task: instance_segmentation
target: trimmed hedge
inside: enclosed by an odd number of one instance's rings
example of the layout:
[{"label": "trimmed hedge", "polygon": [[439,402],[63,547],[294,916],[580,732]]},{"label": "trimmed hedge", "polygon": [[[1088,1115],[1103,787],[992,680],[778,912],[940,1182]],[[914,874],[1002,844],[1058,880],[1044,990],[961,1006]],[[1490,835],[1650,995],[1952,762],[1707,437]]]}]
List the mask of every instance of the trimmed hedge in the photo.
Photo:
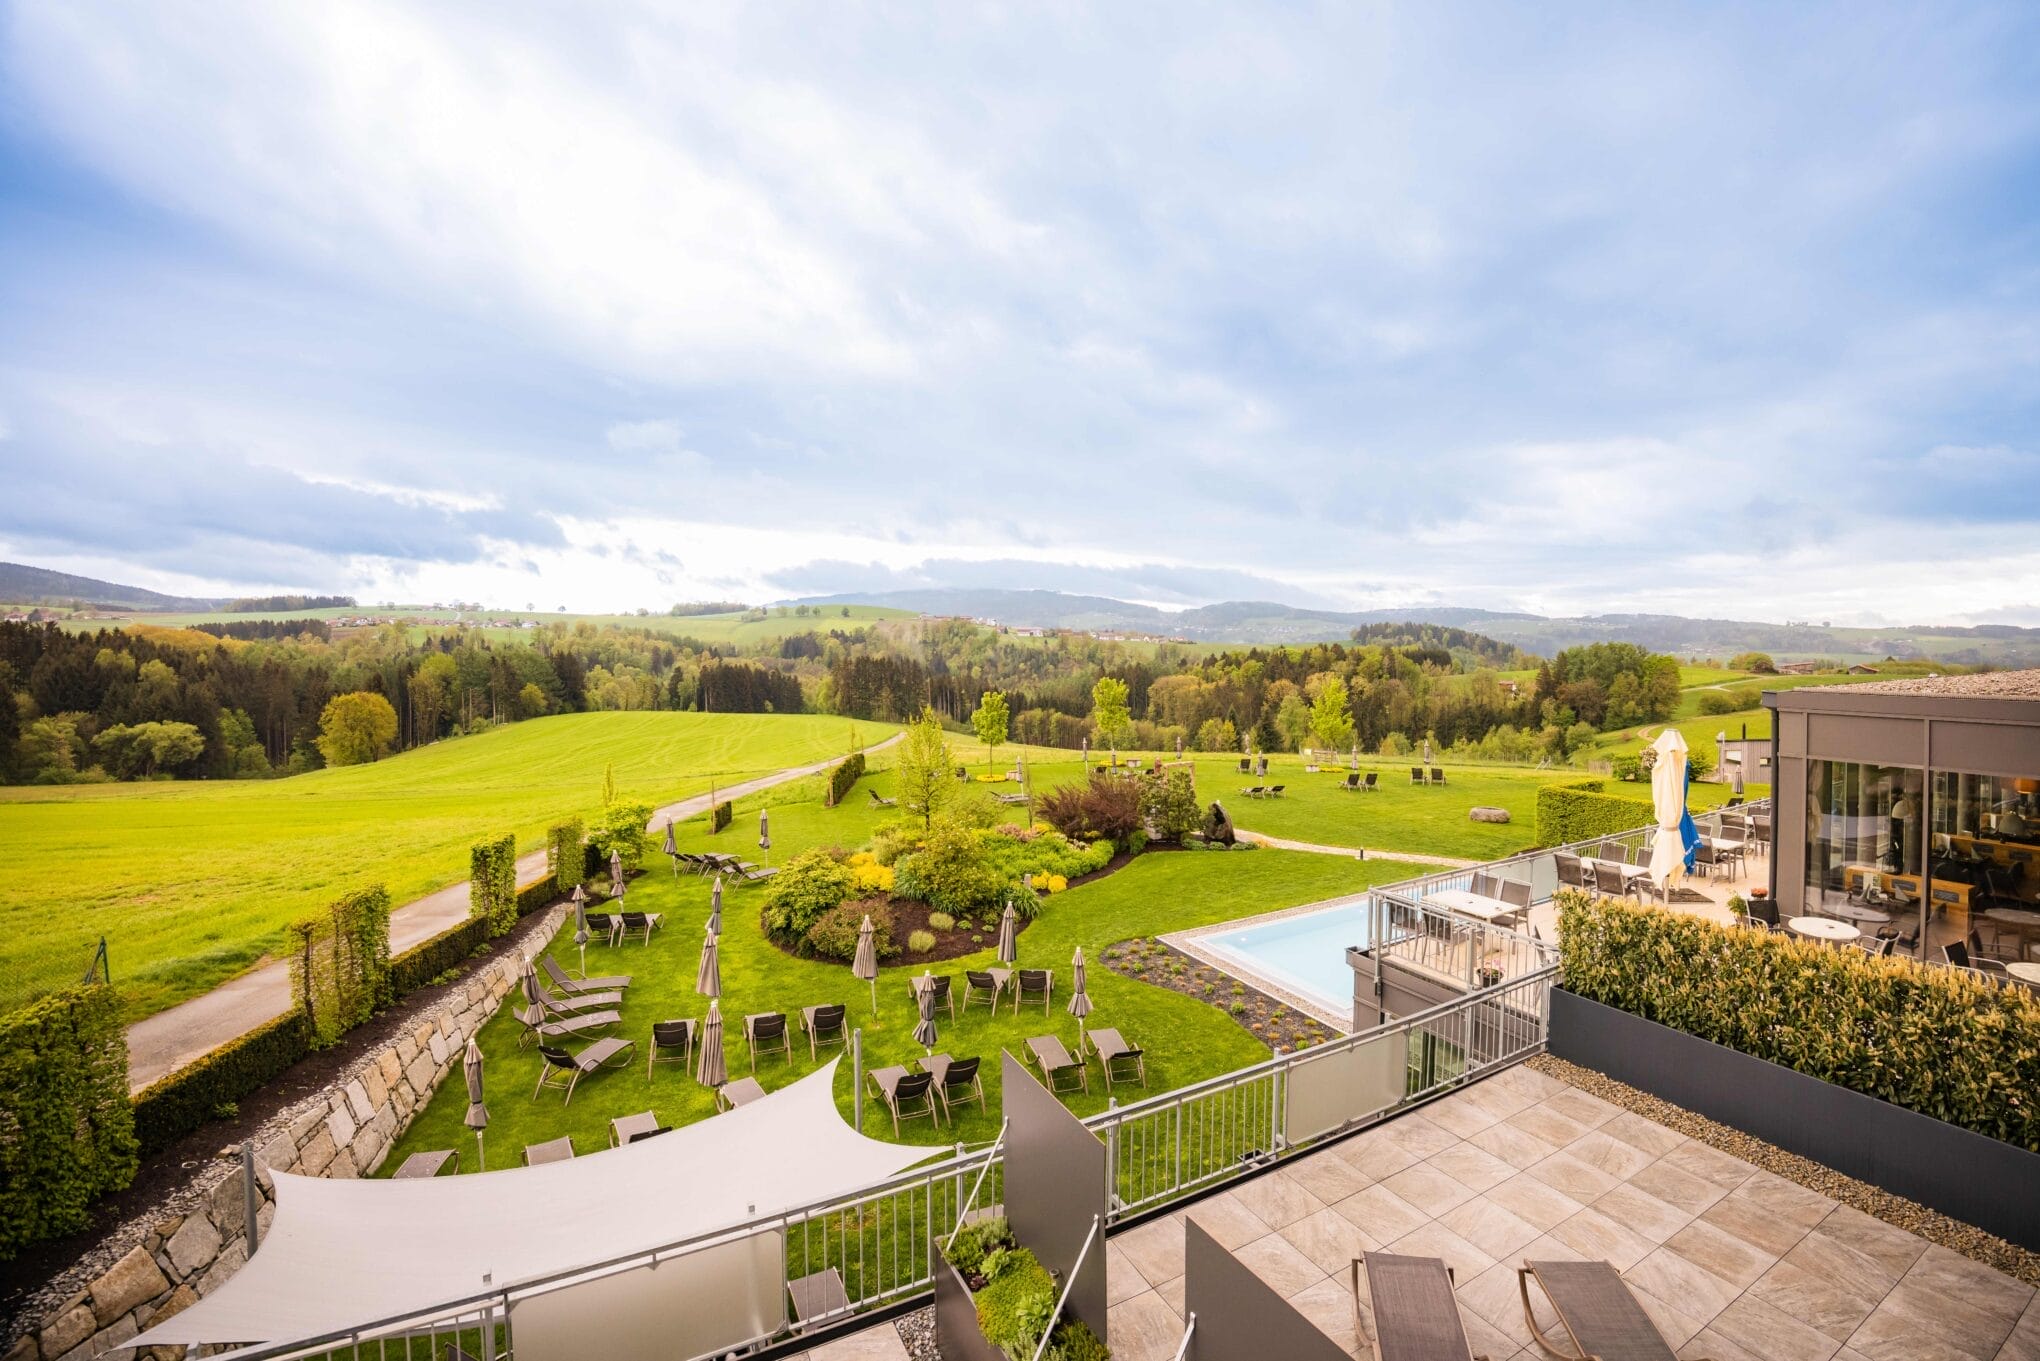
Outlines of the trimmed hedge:
[{"label": "trimmed hedge", "polygon": [[516,911],[520,917],[545,908],[564,895],[564,891],[551,878],[543,878],[519,890],[516,899]]},{"label": "trimmed hedge", "polygon": [[866,772],[866,761],[864,753],[857,751],[831,769],[824,806],[836,807]]},{"label": "trimmed hedge", "polygon": [[491,936],[502,935],[514,926],[517,915],[516,861],[515,836],[507,836],[477,843],[471,848],[470,917],[486,920]]},{"label": "trimmed hedge", "polygon": [[[554,883],[558,893],[563,895],[570,892],[575,883],[585,880],[585,852],[582,848],[585,835],[584,822],[577,818],[552,825],[548,830],[546,844],[548,874]],[[581,865],[583,871],[579,879],[572,876],[576,865]]]},{"label": "trimmed hedge", "polygon": [[294,1010],[220,1047],[152,1084],[133,1098],[134,1129],[144,1155],[155,1155],[179,1138],[220,1116],[221,1110],[276,1078],[312,1051],[314,1032],[302,1012]]},{"label": "trimmed hedge", "polygon": [[1693,915],[1562,890],[1557,898],[1564,981],[1570,992],[1698,1037],[2005,1142],[2040,1152],[2040,999],[2023,988],[2003,986],[1899,957],[1881,958],[1773,933],[1721,926]]},{"label": "trimmed hedge", "polygon": [[1617,835],[1656,824],[1655,808],[1651,801],[1606,794],[1601,779],[1545,785],[1537,791],[1536,820],[1537,846],[1553,847],[1598,837]]},{"label": "trimmed hedge", "polygon": [[710,833],[714,834],[729,826],[733,818],[733,809],[731,804],[725,801],[712,805],[708,815]]},{"label": "trimmed hedge", "polygon": [[0,1260],[9,1259],[30,1243],[76,1231],[88,1225],[93,1200],[131,1184],[139,1164],[134,1115],[127,1099],[127,1048],[119,995],[106,985],[79,985],[42,996],[0,1019]]},{"label": "trimmed hedge", "polygon": [[323,910],[291,924],[288,929],[293,939],[290,964],[294,1009],[305,1017],[318,1047],[328,1045],[393,1000],[389,977],[389,922],[391,907],[388,891],[379,884],[338,899]]},{"label": "trimmed hedge", "polygon": [[423,987],[476,954],[492,936],[487,919],[471,917],[394,958],[391,962],[391,976],[396,992],[400,996]]}]

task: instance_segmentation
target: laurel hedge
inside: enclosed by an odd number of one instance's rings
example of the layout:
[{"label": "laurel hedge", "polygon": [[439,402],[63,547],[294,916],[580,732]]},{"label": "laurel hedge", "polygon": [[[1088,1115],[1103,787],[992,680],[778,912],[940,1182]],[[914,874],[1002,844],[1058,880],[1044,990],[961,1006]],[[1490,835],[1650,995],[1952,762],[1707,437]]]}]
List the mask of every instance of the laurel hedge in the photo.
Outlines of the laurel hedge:
[{"label": "laurel hedge", "polygon": [[1655,810],[1652,802],[1604,793],[1604,782],[1597,779],[1545,785],[1538,790],[1536,808],[1537,846],[1552,847],[1600,837],[1617,835],[1655,824]]},{"label": "laurel hedge", "polygon": [[150,1085],[133,1098],[134,1126],[143,1154],[153,1156],[187,1133],[227,1113],[224,1109],[265,1085],[313,1051],[314,1030],[303,1012],[295,1009],[219,1047]]},{"label": "laurel hedge", "polygon": [[41,996],[0,1019],[0,1261],[14,1257],[26,1244],[76,1231],[89,1223],[89,1207],[97,1197],[130,1184],[139,1165],[135,1123],[127,1097],[127,1049],[120,997],[111,986],[77,985]]},{"label": "laurel hedge", "polygon": [[2040,999],[2028,990],[1901,958],[1885,958],[1749,928],[1724,927],[1694,915],[1566,890],[1557,894],[1564,986],[1581,996],[1826,1081],[2028,1149],[2040,1152]]},{"label": "laurel hedge", "polygon": [[830,773],[825,806],[836,807],[866,772],[866,759],[864,753],[857,751],[833,767]]},{"label": "laurel hedge", "polygon": [[716,833],[729,826],[733,818],[733,809],[731,804],[726,801],[711,805],[709,812],[709,833]]},{"label": "laurel hedge", "polygon": [[294,1010],[302,1013],[311,1029],[315,1047],[330,1045],[342,1034],[360,1024],[393,999],[390,983],[389,923],[391,907],[388,891],[380,883],[336,900],[325,909],[292,923],[288,930],[294,941],[289,960]]},{"label": "laurel hedge", "polygon": [[499,936],[511,929],[517,919],[516,853],[514,836],[506,836],[476,843],[471,847],[470,916],[487,921],[490,936]]},{"label": "laurel hedge", "polygon": [[548,872],[557,894],[564,895],[585,878],[584,822],[577,818],[552,825],[548,830],[546,843]]}]

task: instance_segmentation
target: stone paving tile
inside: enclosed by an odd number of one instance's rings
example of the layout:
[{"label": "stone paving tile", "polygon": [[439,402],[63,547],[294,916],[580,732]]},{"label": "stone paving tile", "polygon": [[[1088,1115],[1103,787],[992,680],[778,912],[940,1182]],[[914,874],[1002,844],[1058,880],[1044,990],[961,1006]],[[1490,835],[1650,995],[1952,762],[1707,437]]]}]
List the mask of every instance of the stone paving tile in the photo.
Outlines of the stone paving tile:
[{"label": "stone paving tile", "polygon": [[1235,1257],[1284,1298],[1297,1294],[1326,1278],[1329,1273],[1280,1234],[1271,1234],[1235,1251]]},{"label": "stone paving tile", "polygon": [[1458,1138],[1465,1139],[1500,1122],[1509,1112],[1499,1112],[1473,1098],[1483,1084],[1477,1085],[1439,1101],[1428,1104],[1423,1109],[1427,1118]]},{"label": "stone paving tile", "polygon": [[1745,1194],[1748,1188],[1744,1187],[1732,1192],[1698,1216],[1698,1222],[1712,1227],[1732,1237],[1757,1247],[1775,1257],[1782,1257],[1801,1241],[1813,1227],[1795,1216],[1781,1215],[1761,1201],[1760,1197]]},{"label": "stone paving tile", "polygon": [[1850,1206],[1839,1206],[1808,1235],[1811,1241],[1833,1240],[1874,1265],[1887,1287],[1903,1277],[1919,1259],[1928,1245],[1925,1240]]},{"label": "stone paving tile", "polygon": [[1662,1159],[1629,1178],[1629,1184],[1692,1216],[1696,1216],[1725,1196],[1730,1188],[1676,1167]]},{"label": "stone paving tile", "polygon": [[1752,1284],[1782,1256],[1725,1230],[1705,1222],[1703,1217],[1667,1239],[1666,1246],[1741,1290]]},{"label": "stone paving tile", "polygon": [[1120,1303],[1151,1288],[1153,1284],[1144,1278],[1118,1243],[1107,1242],[1107,1305]]},{"label": "stone paving tile", "polygon": [[1171,1215],[1142,1225],[1112,1239],[1111,1243],[1122,1251],[1136,1270],[1153,1286],[1180,1277],[1185,1270],[1185,1249],[1180,1217]]},{"label": "stone paving tile", "polygon": [[1442,1225],[1433,1222],[1389,1244],[1389,1251],[1410,1255],[1442,1258],[1458,1279],[1472,1279],[1496,1264],[1494,1259]]},{"label": "stone paving tile", "polygon": [[1523,1173],[1491,1189],[1484,1198],[1504,1207],[1521,1219],[1546,1232],[1579,1211],[1584,1204],[1536,1177]]},{"label": "stone paving tile", "polygon": [[1456,1179],[1476,1192],[1484,1192],[1513,1176],[1518,1169],[1508,1162],[1470,1143],[1462,1143],[1433,1156],[1425,1165]]},{"label": "stone paving tile", "polygon": [[1289,1298],[1289,1303],[1352,1357],[1366,1355],[1360,1350],[1353,1296],[1349,1288],[1336,1279],[1328,1278]]},{"label": "stone paving tile", "polygon": [[1326,1209],[1278,1230],[1280,1235],[1326,1274],[1337,1275],[1348,1270],[1351,1260],[1381,1246],[1380,1241],[1334,1209]]},{"label": "stone paving tile", "polygon": [[1508,1123],[1558,1148],[1563,1148],[1588,1131],[1590,1127],[1551,1108],[1548,1104],[1541,1103],[1510,1117]]},{"label": "stone paving tile", "polygon": [[1187,1209],[1186,1214],[1208,1232],[1222,1246],[1231,1251],[1268,1234],[1271,1227],[1245,1206],[1233,1191],[1200,1202]]},{"label": "stone paving tile", "polygon": [[1709,1326],[1711,1330],[1749,1350],[1758,1351],[1773,1361],[1829,1361],[1842,1344],[1838,1340],[1776,1307],[1750,1292],[1738,1298],[1712,1320]]},{"label": "stone paving tile", "polygon": [[1389,1242],[1428,1223],[1429,1217],[1402,1200],[1383,1185],[1374,1185],[1337,1204],[1332,1208],[1379,1242]]},{"label": "stone paving tile", "polygon": [[1434,1218],[1457,1205],[1475,1197],[1479,1192],[1428,1161],[1413,1166],[1383,1180],[1382,1186],[1427,1216]]},{"label": "stone paving tile", "polygon": [[1657,1158],[1686,1143],[1686,1137],[1633,1112],[1623,1111],[1601,1126],[1601,1132],[1635,1146]]},{"label": "stone paving tile", "polygon": [[1593,1203],[1594,1208],[1653,1245],[1662,1243],[1692,1220],[1692,1215],[1641,1190],[1632,1181],[1616,1187]]},{"label": "stone paving tile", "polygon": [[2040,1361],[2040,1297],[2036,1297],[2022,1316],[2020,1322],[2002,1348],[1996,1361]]},{"label": "stone paving tile", "polygon": [[1614,1177],[1572,1155],[1568,1150],[1562,1150],[1528,1169],[1527,1174],[1542,1181],[1584,1205],[1589,1204],[1621,1183],[1621,1178]]},{"label": "stone paving tile", "polygon": [[1790,1253],[1750,1287],[1746,1297],[1760,1299],[1789,1316],[1814,1327],[1839,1344],[1846,1341],[1877,1306],[1888,1287],[1867,1282],[1863,1277],[1836,1272],[1821,1264],[1807,1265]]},{"label": "stone paving tile", "polygon": [[1232,1192],[1244,1207],[1272,1229],[1278,1229],[1328,1207],[1326,1203],[1304,1187],[1285,1169],[1268,1173],[1241,1184]]},{"label": "stone paving tile", "polygon": [[1594,1167],[1619,1181],[1624,1181],[1658,1160],[1658,1156],[1597,1129],[1584,1135],[1565,1150],[1569,1155]]},{"label": "stone paving tile", "polygon": [[1170,1361],[1179,1346],[1183,1327],[1181,1317],[1156,1291],[1149,1291],[1108,1309],[1107,1321],[1111,1351],[1116,1361]]},{"label": "stone paving tile", "polygon": [[1304,1158],[1287,1170],[1295,1182],[1327,1206],[1342,1200],[1372,1184],[1375,1179],[1343,1158],[1325,1155]]},{"label": "stone paving tile", "polygon": [[1654,1250],[1657,1245],[1605,1214],[1596,1206],[1585,1209],[1552,1229],[1549,1236],[1571,1245],[1589,1259],[1607,1259],[1619,1272],[1626,1270]]},{"label": "stone paving tile", "polygon": [[1510,1123],[1504,1121],[1468,1138],[1467,1143],[1499,1158],[1519,1170],[1528,1167],[1558,1151],[1556,1146]]},{"label": "stone paving tile", "polygon": [[1524,1247],[1541,1236],[1540,1228],[1526,1221],[1499,1203],[1487,1197],[1480,1197],[1454,1208],[1438,1218],[1439,1222],[1499,1262],[1506,1262]]},{"label": "stone paving tile", "polygon": [[895,1327],[887,1323],[848,1336],[810,1350],[806,1355],[809,1361],[909,1361],[909,1354]]}]

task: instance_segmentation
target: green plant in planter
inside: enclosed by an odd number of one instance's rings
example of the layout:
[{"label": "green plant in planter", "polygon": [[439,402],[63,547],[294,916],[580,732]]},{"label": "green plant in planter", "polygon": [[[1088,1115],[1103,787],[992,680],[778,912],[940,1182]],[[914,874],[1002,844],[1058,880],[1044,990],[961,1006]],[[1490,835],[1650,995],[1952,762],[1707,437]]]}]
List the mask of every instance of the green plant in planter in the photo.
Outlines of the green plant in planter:
[{"label": "green plant in planter", "polygon": [[1110,1351],[1104,1342],[1098,1338],[1086,1324],[1079,1320],[1071,1320],[1058,1325],[1046,1355],[1046,1361],[1109,1361]]},{"label": "green plant in planter", "polygon": [[975,1298],[978,1325],[986,1340],[1013,1358],[1030,1358],[1054,1315],[1057,1283],[1029,1249],[1015,1247],[994,1249],[986,1255],[983,1270],[989,1281]]},{"label": "green plant in planter", "polygon": [[1004,1217],[980,1220],[963,1228],[945,1250],[946,1259],[969,1281],[985,1279],[984,1263],[988,1255],[995,1251],[1018,1247],[1009,1223]]}]

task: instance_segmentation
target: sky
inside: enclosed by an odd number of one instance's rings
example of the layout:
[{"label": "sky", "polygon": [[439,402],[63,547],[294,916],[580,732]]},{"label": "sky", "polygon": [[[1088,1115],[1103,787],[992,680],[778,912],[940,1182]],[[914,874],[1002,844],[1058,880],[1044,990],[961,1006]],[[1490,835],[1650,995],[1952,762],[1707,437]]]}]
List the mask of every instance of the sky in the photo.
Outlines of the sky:
[{"label": "sky", "polygon": [[869,5],[603,4],[0,0],[0,557],[182,593],[294,590],[594,611],[944,585],[1067,589],[1173,606],[1250,598],[1337,609],[1453,604],[1563,614],[1642,610],[1745,619],[2040,624],[2040,6],[2012,5]]}]

